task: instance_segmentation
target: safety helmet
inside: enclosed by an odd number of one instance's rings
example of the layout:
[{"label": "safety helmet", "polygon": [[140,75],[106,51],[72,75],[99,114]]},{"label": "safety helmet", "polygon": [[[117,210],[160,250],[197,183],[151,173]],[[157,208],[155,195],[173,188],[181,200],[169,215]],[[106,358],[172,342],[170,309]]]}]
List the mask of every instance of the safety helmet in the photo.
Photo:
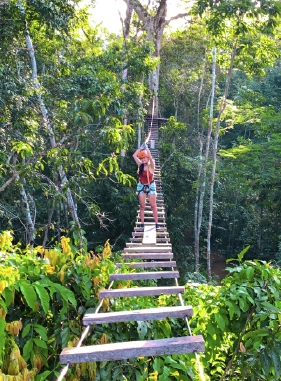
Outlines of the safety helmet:
[{"label": "safety helmet", "polygon": [[148,154],[147,150],[141,150],[138,156],[139,160],[140,159],[148,157],[147,158],[149,157]]}]

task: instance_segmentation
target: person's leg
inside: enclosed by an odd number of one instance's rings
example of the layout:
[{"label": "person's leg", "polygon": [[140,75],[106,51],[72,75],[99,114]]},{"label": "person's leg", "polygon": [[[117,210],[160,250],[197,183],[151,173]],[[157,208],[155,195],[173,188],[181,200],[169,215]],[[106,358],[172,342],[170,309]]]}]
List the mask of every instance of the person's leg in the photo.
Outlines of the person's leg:
[{"label": "person's leg", "polygon": [[150,206],[152,210],[155,223],[156,224],[158,224],[158,214],[156,202],[156,194],[152,194],[148,196],[150,197],[149,198]]},{"label": "person's leg", "polygon": [[140,193],[138,197],[139,197],[140,216],[141,223],[144,224],[144,213],[146,198],[146,194],[144,193]]}]

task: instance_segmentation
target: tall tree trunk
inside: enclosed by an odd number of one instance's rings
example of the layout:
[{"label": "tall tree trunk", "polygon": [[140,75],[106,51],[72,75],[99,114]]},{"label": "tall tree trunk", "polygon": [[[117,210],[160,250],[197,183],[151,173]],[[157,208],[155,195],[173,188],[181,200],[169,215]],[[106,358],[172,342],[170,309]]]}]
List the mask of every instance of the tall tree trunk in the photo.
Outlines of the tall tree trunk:
[{"label": "tall tree trunk", "polygon": [[[152,54],[153,57],[160,58],[160,53],[162,37],[163,37],[164,29],[171,21],[188,15],[188,13],[179,14],[166,20],[167,12],[167,0],[161,0],[155,14],[151,14],[148,9],[148,6],[144,7],[139,0],[124,0],[127,5],[132,7],[136,13],[143,25],[143,27],[147,34],[147,39],[152,43],[154,47],[154,51]],[[149,87],[152,93],[152,97],[155,97],[154,104],[154,113],[152,107],[152,99],[147,113],[153,117],[158,115],[158,101],[159,81],[160,63],[153,72],[149,76]],[[153,111],[154,115],[151,115]]]},{"label": "tall tree trunk", "polygon": [[25,226],[26,232],[26,242],[31,246],[29,247],[33,247],[35,238],[35,229],[34,218],[33,218],[27,194],[23,185],[22,183],[20,186],[20,193],[22,200],[23,210],[25,214],[26,224],[26,228]]},{"label": "tall tree trunk", "polygon": [[[49,119],[47,110],[44,103],[43,99],[40,93],[40,89],[41,87],[37,75],[37,65],[34,50],[33,44],[30,36],[26,25],[25,35],[27,48],[30,57],[32,70],[32,77],[34,86],[36,93],[42,116],[43,123],[47,130],[49,135],[49,140],[52,148],[56,148],[57,146],[54,132],[51,123]],[[81,226],[78,217],[74,201],[72,195],[71,191],[68,185],[68,181],[66,173],[61,165],[58,165],[58,171],[60,176],[62,189],[63,187],[66,193],[68,209],[76,226],[78,234],[82,244],[84,240],[83,236],[81,232]],[[23,16],[25,20],[26,20],[24,7],[22,1],[19,1],[18,5]]]},{"label": "tall tree trunk", "polygon": [[[204,165],[202,161],[203,151],[203,141],[204,137],[203,133],[199,134],[199,154],[200,160],[198,174],[198,181],[196,193],[195,210],[195,220],[194,224],[195,240],[195,271],[198,272],[199,270],[200,256],[200,237],[202,221],[203,209],[206,186],[206,176],[207,166],[209,158],[210,144],[212,130],[213,124],[213,111],[214,97],[216,77],[216,48],[213,48],[212,71],[212,86],[211,90],[210,103],[209,125],[206,142],[205,153]],[[198,119],[199,117],[199,101],[198,103]],[[198,128],[199,126],[199,118],[198,120]]]},{"label": "tall tree trunk", "polygon": [[55,206],[54,204],[48,212],[48,220],[47,224],[45,228],[43,241],[42,244],[43,248],[47,247],[46,246],[47,241],[48,237],[49,229],[51,225],[52,217],[55,210]]},{"label": "tall tree trunk", "polygon": [[211,281],[212,274],[211,271],[211,236],[213,213],[213,205],[214,187],[216,171],[217,157],[217,153],[219,134],[220,123],[222,114],[226,106],[226,100],[231,79],[233,68],[234,61],[236,54],[236,42],[232,51],[229,69],[228,70],[225,87],[224,93],[222,98],[218,115],[214,137],[213,152],[213,160],[211,178],[210,192],[209,215],[208,227],[207,238],[207,266],[208,280]]},{"label": "tall tree trunk", "polygon": [[[133,9],[128,0],[125,0],[127,6],[126,11],[126,15],[124,21],[122,18],[120,13],[120,18],[122,25],[124,44],[126,47],[126,43],[128,36],[129,38],[130,26],[131,20],[133,12]],[[128,71],[127,66],[127,62],[123,62],[122,78],[122,82],[127,80],[127,75]],[[123,125],[126,126],[128,121],[127,120],[127,109],[123,109]],[[125,148],[124,150],[123,148],[120,155],[124,157],[126,154]]]}]

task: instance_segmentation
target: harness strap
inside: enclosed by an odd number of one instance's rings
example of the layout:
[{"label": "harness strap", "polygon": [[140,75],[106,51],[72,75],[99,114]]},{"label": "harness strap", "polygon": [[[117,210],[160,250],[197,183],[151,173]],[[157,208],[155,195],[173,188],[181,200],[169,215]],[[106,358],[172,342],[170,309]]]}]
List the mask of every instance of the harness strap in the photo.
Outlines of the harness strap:
[{"label": "harness strap", "polygon": [[141,184],[143,185],[142,190],[141,188],[138,192],[138,195],[142,192],[146,193],[148,195],[150,191],[150,184],[151,184],[155,181],[153,180],[148,184]]}]

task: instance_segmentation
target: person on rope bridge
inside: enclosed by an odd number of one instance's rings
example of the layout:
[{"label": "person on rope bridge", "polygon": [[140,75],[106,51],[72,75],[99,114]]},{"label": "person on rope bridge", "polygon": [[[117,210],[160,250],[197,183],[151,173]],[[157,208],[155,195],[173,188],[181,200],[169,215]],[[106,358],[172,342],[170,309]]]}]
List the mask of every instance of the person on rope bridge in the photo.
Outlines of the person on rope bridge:
[{"label": "person on rope bridge", "polygon": [[137,193],[139,201],[140,211],[140,219],[141,221],[140,228],[144,228],[144,212],[145,208],[146,196],[148,196],[151,209],[153,213],[154,220],[156,225],[156,229],[159,229],[160,227],[158,223],[158,215],[156,201],[156,188],[154,178],[155,162],[146,144],[144,142],[139,149],[137,149],[133,155],[133,157],[138,166],[138,171],[139,181],[137,187]]}]

